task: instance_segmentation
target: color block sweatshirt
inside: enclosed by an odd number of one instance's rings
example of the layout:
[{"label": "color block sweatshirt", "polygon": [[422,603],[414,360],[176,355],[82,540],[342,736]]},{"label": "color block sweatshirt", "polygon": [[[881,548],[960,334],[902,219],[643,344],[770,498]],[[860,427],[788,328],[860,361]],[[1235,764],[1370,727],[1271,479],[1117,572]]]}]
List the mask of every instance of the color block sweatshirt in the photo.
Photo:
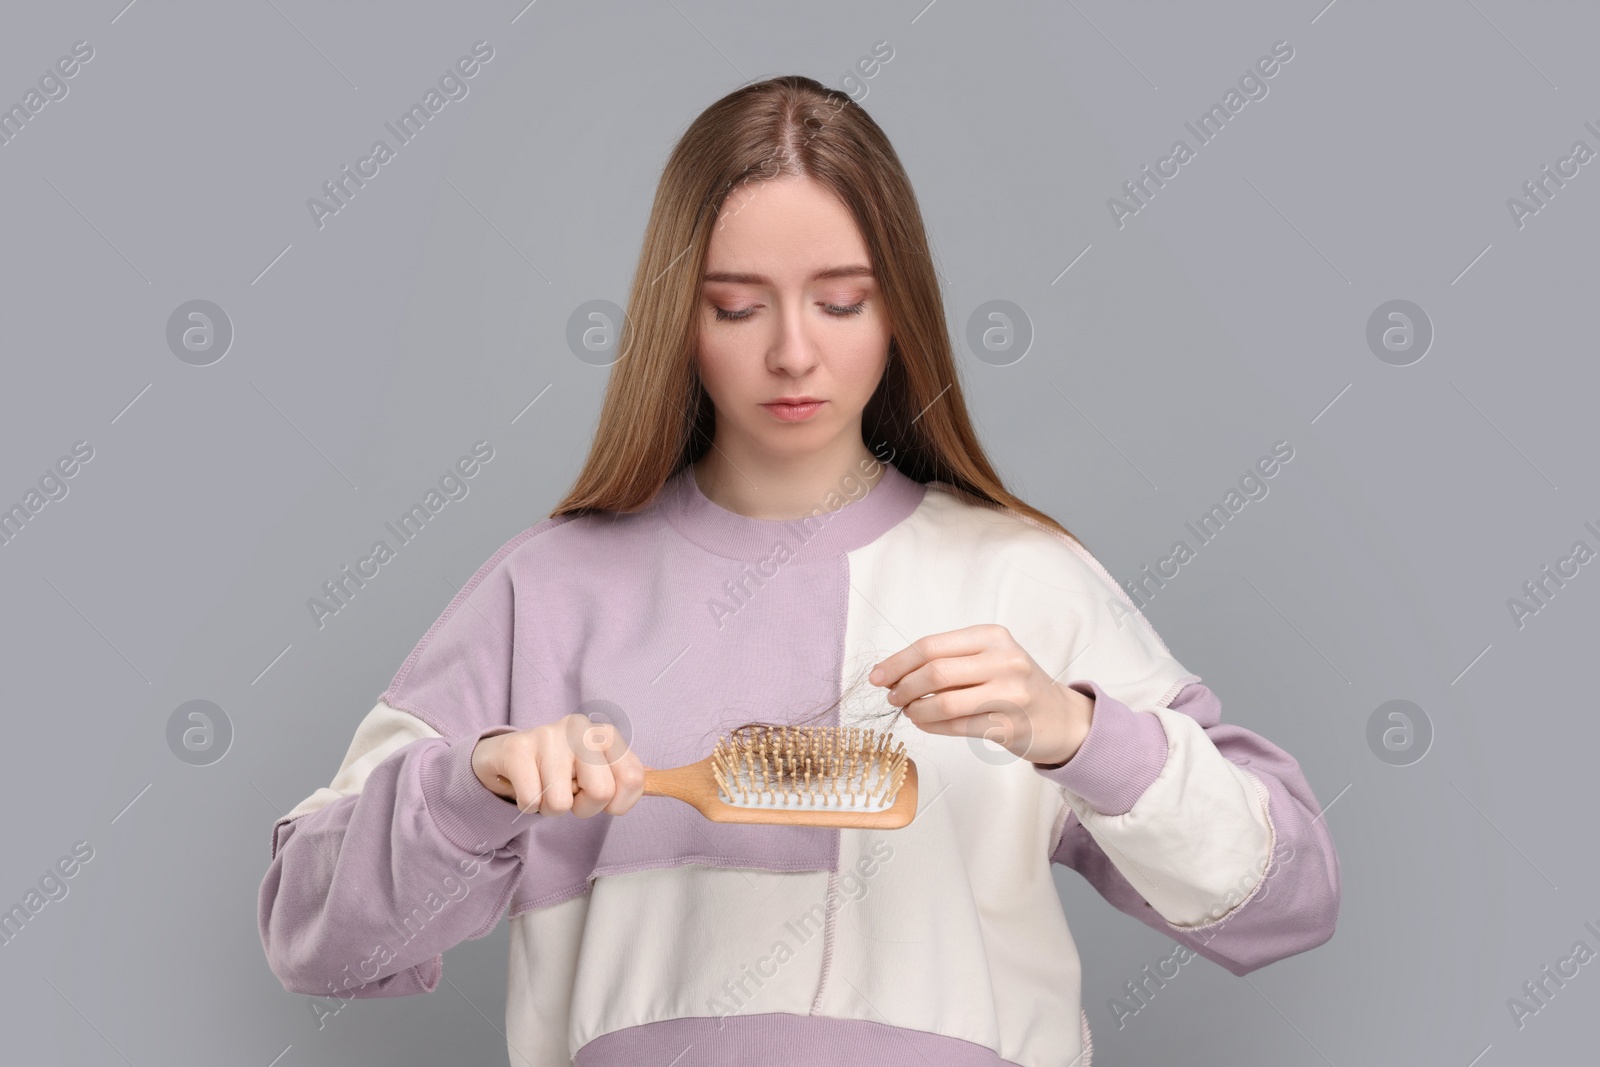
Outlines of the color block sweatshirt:
[{"label": "color block sweatshirt", "polygon": [[[276,823],[258,917],[269,966],[289,991],[330,998],[401,996],[434,991],[447,948],[487,934],[510,912],[507,1054],[517,1067],[750,1064],[1089,1067],[1093,1055],[1077,951],[1051,872],[1053,862],[1077,870],[1115,907],[1238,975],[1324,943],[1333,933],[1340,895],[1339,863],[1318,803],[1294,758],[1256,733],[1222,721],[1217,697],[1177,660],[1113,579],[1078,541],[942,483],[918,483],[889,464],[871,491],[852,479],[804,521],[750,519],[709,501],[684,466],[640,512],[548,518],[512,538],[475,572],[417,644],[359,725],[337,774]],[[1001,623],[1046,672],[1095,700],[1090,730],[1076,755],[1057,767],[1030,763],[983,739],[929,734],[902,717],[891,725],[919,772],[918,813],[906,828],[875,830],[717,824],[675,799],[644,796],[623,816],[526,815],[479,783],[469,761],[479,738],[556,721],[575,711],[616,725],[647,768],[693,763],[742,722],[797,722],[838,701],[821,724],[883,726],[884,690],[864,681],[874,664],[923,636],[980,623]]]}]

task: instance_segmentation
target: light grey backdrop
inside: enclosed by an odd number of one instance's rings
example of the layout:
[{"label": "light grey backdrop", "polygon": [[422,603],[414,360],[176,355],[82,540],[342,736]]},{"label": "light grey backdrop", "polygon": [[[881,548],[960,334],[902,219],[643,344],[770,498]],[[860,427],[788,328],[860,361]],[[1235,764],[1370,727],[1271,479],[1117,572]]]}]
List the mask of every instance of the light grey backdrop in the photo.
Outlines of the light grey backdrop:
[{"label": "light grey backdrop", "polygon": [[[855,92],[896,143],[926,211],[974,418],[1011,487],[1076,531],[1117,577],[1132,580],[1185,539],[1195,553],[1148,601],[1147,613],[1178,657],[1222,695],[1225,715],[1296,754],[1323,805],[1343,865],[1343,912],[1331,943],[1240,979],[1197,959],[1121,1026],[1108,1001],[1174,944],[1107,905],[1069,870],[1057,880],[1083,954],[1096,1063],[1532,1065],[1592,1056],[1600,964],[1562,964],[1580,941],[1600,951],[1600,878],[1593,827],[1596,613],[1600,551],[1593,322],[1600,163],[1576,168],[1575,142],[1600,149],[1595,8],[1557,3],[933,3],[372,3],[7,3],[0,28],[0,106],[57,93],[0,146],[4,400],[0,413],[0,506],[55,493],[0,550],[6,749],[0,905],[60,885],[0,951],[6,1061],[84,1064],[504,1063],[505,929],[451,951],[435,995],[352,1005],[323,1022],[266,969],[254,913],[274,818],[332,776],[357,721],[462,581],[505,540],[544,516],[578,471],[607,372],[568,345],[569,317],[589,300],[624,301],[654,186],[671,143],[698,111],[744,81],[794,71]],[[481,439],[494,457],[348,605],[318,626],[306,604]],[[316,221],[307,206],[480,40],[494,57],[335,214]],[[1187,529],[1281,440],[1294,455],[1208,544]],[[1194,155],[1139,205],[1123,189],[1183,139]],[[966,346],[973,318],[1032,334],[1026,351]],[[1547,966],[1578,970],[1540,1006],[1522,988]],[[1237,112],[1205,143],[1189,128],[1233,90]],[[47,76],[80,40],[94,51],[58,89]],[[1568,576],[1536,602],[1522,588],[1565,560]],[[1279,41],[1293,52],[1267,79],[1248,76]],[[45,875],[76,847],[93,855],[57,884]],[[893,54],[867,78],[853,65],[882,41]],[[185,704],[213,703],[208,731]]]}]

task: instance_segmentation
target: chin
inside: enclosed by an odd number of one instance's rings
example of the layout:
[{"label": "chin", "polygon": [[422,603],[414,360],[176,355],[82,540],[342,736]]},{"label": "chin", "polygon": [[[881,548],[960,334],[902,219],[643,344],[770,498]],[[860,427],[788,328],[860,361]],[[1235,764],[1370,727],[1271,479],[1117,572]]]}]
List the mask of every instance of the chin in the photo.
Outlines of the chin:
[{"label": "chin", "polygon": [[815,452],[833,435],[830,428],[806,424],[780,428],[787,431],[775,433],[767,431],[757,438],[771,454],[793,457],[801,456]]}]

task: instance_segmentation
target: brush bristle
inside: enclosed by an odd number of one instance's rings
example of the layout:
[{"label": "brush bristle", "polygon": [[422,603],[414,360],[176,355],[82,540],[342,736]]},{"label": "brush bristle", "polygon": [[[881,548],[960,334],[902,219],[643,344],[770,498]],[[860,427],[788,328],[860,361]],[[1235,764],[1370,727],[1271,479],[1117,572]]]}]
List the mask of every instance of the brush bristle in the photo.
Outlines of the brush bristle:
[{"label": "brush bristle", "polygon": [[713,752],[713,768],[722,802],[739,807],[777,808],[786,810],[837,809],[873,812],[892,808],[905,775],[907,758],[903,741],[891,749],[892,736],[874,730],[840,726],[800,727],[743,727],[730,739],[720,739]]}]

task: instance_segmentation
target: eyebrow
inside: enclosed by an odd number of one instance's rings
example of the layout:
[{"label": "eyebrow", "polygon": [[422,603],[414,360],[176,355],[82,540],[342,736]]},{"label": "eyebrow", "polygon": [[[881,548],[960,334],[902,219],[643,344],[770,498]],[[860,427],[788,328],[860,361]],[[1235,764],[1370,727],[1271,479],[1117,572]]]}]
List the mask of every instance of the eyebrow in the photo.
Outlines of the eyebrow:
[{"label": "eyebrow", "polygon": [[[748,272],[717,271],[704,273],[703,282],[717,282],[768,286],[773,285],[771,279],[758,273]],[[826,280],[840,278],[874,277],[871,268],[863,265],[848,265],[827,268],[813,274],[811,280]]]}]

